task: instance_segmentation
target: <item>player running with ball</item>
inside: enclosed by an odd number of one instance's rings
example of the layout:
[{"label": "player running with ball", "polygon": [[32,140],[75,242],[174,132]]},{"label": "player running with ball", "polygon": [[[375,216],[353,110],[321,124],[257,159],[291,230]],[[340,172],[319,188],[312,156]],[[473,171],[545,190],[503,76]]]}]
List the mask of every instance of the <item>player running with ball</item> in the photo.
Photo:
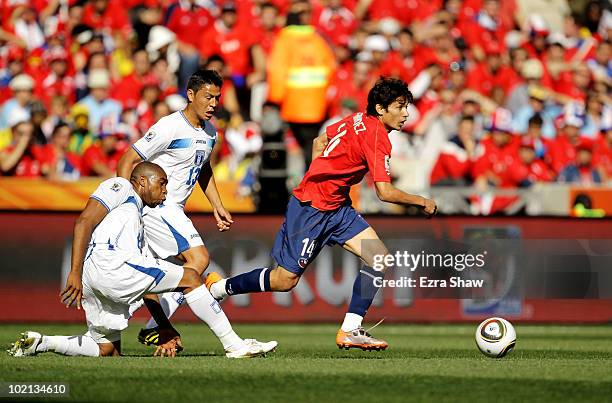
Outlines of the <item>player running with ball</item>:
[{"label": "player running with ball", "polygon": [[325,245],[337,244],[361,258],[364,264],[355,281],[348,311],[336,338],[336,344],[341,348],[360,348],[366,350],[384,350],[389,346],[386,341],[372,337],[362,326],[362,321],[368,310],[378,289],[375,279],[384,277],[384,271],[374,270],[374,256],[388,254],[387,249],[376,233],[368,224],[351,206],[349,195],[350,187],[360,182],[368,171],[372,174],[379,200],[409,206],[419,206],[430,217],[438,210],[434,201],[417,195],[411,195],[397,189],[391,184],[390,169],[391,144],[387,134],[392,131],[401,129],[408,116],[407,106],[414,101],[405,81],[382,77],[369,92],[367,113],[356,113],[328,127],[325,132],[314,141],[312,164],[302,181],[294,190],[288,206],[284,222],[276,238],[271,255],[278,265],[275,269],[261,268],[227,279],[221,279],[217,273],[211,273],[205,281],[215,299],[221,299],[229,295],[274,291],[288,291],[294,288],[307,267],[316,257]]}]

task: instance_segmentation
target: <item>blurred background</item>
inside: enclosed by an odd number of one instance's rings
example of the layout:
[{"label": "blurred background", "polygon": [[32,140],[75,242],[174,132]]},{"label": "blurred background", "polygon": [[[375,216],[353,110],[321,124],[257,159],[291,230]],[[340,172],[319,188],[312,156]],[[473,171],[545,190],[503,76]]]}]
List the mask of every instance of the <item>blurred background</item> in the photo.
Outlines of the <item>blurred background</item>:
[{"label": "blurred background", "polygon": [[[0,0],[0,290],[15,310],[3,310],[0,320],[77,320],[80,314],[62,308],[55,300],[68,266],[72,224],[100,180],[115,175],[117,159],[161,117],[185,107],[186,80],[198,67],[216,69],[225,77],[220,108],[214,119],[220,137],[211,162],[224,203],[239,218],[230,235],[217,235],[207,214],[211,206],[197,189],[186,206],[212,252],[214,269],[230,274],[270,263],[269,250],[292,188],[298,184],[309,164],[312,140],[329,124],[366,107],[368,91],[380,75],[399,77],[407,82],[416,99],[405,127],[390,134],[393,146],[391,169],[395,185],[405,191],[436,198],[441,217],[423,222],[418,211],[379,203],[369,178],[352,190],[353,205],[362,213],[377,215],[369,219],[384,237],[442,239],[611,239],[612,189],[612,64],[611,60],[612,10],[609,1],[567,0],[239,0],[235,1],[191,0]],[[554,270],[566,272],[564,284],[578,284],[578,290],[546,283],[556,276],[542,276],[542,286],[526,295],[498,287],[498,297],[484,296],[485,308],[466,307],[459,297],[450,302],[385,299],[379,312],[397,320],[462,320],[473,315],[503,313],[531,321],[612,321],[609,290],[597,288],[606,280],[588,261],[609,262],[610,247],[584,248],[575,253],[588,259],[579,264],[567,259]],[[307,274],[305,285],[288,296],[235,297],[225,308],[240,320],[325,320],[340,317],[350,292],[340,278],[352,279],[359,265],[339,250],[322,257]],[[35,291],[24,301],[24,286]],[[508,292],[510,303],[500,303]],[[579,282],[571,273],[581,272]]]}]

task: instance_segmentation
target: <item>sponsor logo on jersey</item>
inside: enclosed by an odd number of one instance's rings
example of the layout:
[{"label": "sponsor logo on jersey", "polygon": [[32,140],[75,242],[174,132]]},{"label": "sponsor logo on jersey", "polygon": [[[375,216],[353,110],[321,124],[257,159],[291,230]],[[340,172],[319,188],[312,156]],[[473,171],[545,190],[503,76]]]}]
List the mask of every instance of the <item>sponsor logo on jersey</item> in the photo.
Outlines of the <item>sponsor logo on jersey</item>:
[{"label": "sponsor logo on jersey", "polygon": [[200,235],[196,233],[197,234],[192,234],[190,237],[190,239],[200,238]]},{"label": "sponsor logo on jersey", "polygon": [[121,188],[122,187],[121,183],[117,182],[116,182],[111,186],[111,190],[115,192],[118,192]]},{"label": "sponsor logo on jersey", "polygon": [[302,268],[305,269],[307,267],[308,263],[308,259],[304,258],[300,258],[298,261],[298,265]]},{"label": "sponsor logo on jersey", "polygon": [[146,133],[144,137],[147,142],[150,142],[152,140],[156,133],[152,130],[150,130],[150,131]]},{"label": "sponsor logo on jersey", "polygon": [[196,150],[194,165],[199,166],[200,166],[203,164],[205,157],[205,152],[202,150]]}]

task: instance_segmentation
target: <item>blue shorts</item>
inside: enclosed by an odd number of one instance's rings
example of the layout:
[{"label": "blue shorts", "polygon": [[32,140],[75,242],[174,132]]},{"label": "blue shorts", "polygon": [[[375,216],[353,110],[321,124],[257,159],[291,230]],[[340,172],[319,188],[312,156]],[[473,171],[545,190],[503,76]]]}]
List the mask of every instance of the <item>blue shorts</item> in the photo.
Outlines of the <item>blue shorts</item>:
[{"label": "blue shorts", "polygon": [[297,275],[301,275],[307,267],[316,257],[325,245],[343,244],[369,227],[368,223],[349,205],[343,206],[335,210],[323,211],[314,208],[308,203],[302,203],[292,195],[289,201],[285,218],[280,230],[277,234],[271,254],[278,265]]}]

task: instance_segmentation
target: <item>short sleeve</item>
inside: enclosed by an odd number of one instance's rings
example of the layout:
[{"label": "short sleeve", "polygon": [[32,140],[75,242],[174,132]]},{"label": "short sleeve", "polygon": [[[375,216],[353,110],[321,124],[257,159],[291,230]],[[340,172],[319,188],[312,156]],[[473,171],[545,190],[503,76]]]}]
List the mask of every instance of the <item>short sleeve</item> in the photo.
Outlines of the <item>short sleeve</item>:
[{"label": "short sleeve", "polygon": [[365,144],[364,151],[368,167],[374,182],[391,182],[391,172],[390,167],[391,149],[392,147],[387,133],[379,130],[378,129],[373,138]]},{"label": "short sleeve", "polygon": [[94,193],[89,198],[96,200],[106,208],[109,212],[125,202],[131,194],[132,186],[130,182],[123,178],[119,177],[106,180],[100,184]]},{"label": "short sleeve", "polygon": [[165,125],[161,125],[162,121],[161,121],[151,127],[144,136],[133,144],[132,147],[138,154],[145,161],[151,158],[156,154],[161,152],[167,149],[171,142],[173,137],[173,130]]}]

